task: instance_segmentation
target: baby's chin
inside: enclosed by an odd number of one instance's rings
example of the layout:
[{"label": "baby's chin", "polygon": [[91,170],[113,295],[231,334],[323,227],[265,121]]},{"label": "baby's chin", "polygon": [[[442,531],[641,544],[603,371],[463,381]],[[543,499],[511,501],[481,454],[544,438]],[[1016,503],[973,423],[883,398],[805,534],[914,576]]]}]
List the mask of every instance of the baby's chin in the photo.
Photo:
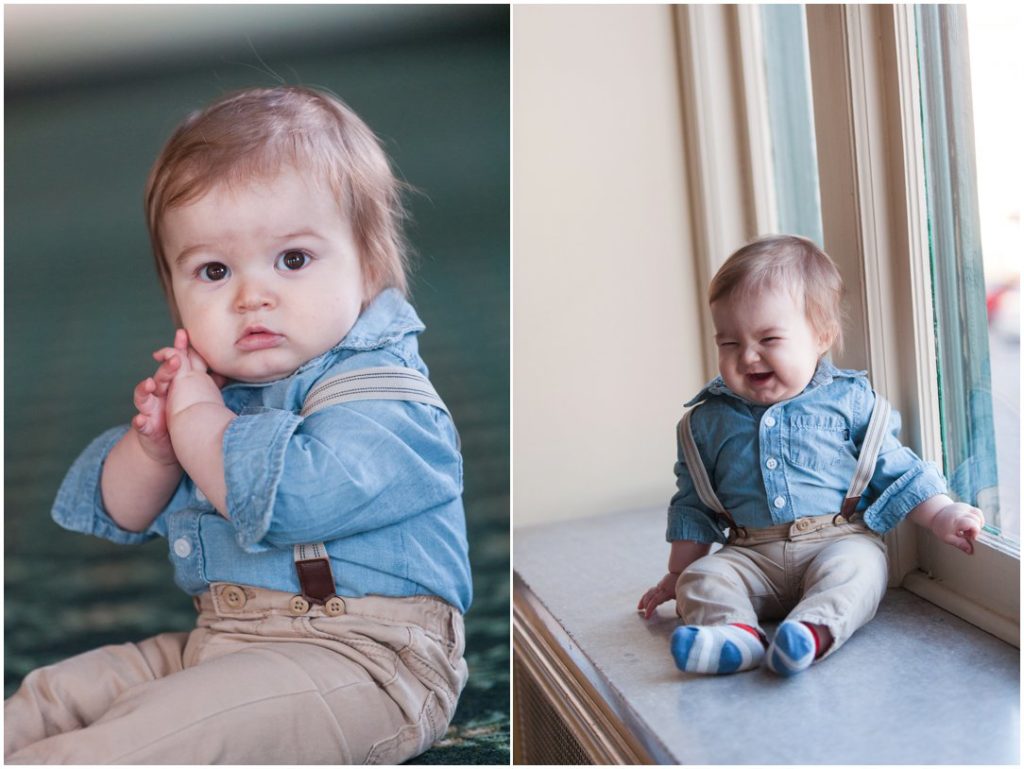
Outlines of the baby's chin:
[{"label": "baby's chin", "polygon": [[279,380],[287,377],[294,373],[301,364],[289,365],[282,366],[266,365],[226,366],[217,371],[230,381],[248,384],[262,384]]}]

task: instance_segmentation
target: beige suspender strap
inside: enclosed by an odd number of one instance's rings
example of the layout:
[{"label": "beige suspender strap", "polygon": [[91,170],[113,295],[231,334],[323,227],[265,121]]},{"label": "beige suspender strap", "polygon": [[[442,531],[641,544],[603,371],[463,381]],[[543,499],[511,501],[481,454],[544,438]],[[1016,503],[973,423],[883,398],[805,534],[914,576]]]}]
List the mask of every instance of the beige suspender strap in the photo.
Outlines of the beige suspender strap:
[{"label": "beige suspender strap", "polygon": [[874,473],[875,465],[887,432],[892,410],[891,404],[880,395],[876,395],[876,399],[866,432],[865,438],[860,450],[857,466],[840,513],[846,520],[851,520],[862,495]]},{"label": "beige suspender strap", "polygon": [[690,424],[690,419],[693,409],[684,414],[678,425],[678,438],[696,491],[702,502],[728,524],[730,531],[730,541],[742,531],[745,536],[745,527],[738,526],[730,514],[721,503],[716,494],[707,473],[694,441]]},{"label": "beige suspender strap", "polygon": [[715,512],[721,515],[728,515],[724,507],[716,495],[694,441],[690,424],[692,409],[684,414],[678,425],[679,440],[696,492],[703,503]]},{"label": "beige suspender strap", "polygon": [[427,378],[415,369],[399,367],[376,367],[355,370],[333,377],[315,386],[306,397],[300,415],[306,417],[327,406],[352,401],[374,399],[404,400],[428,404],[448,412],[447,408]]},{"label": "beige suspender strap", "polygon": [[[300,414],[304,418],[328,406],[360,400],[406,400],[431,405],[450,413],[427,378],[415,369],[400,367],[372,367],[353,370],[330,378],[314,386],[306,396]],[[335,594],[335,582],[326,549],[322,542],[294,545],[293,556],[303,597],[316,603],[326,603]]]}]

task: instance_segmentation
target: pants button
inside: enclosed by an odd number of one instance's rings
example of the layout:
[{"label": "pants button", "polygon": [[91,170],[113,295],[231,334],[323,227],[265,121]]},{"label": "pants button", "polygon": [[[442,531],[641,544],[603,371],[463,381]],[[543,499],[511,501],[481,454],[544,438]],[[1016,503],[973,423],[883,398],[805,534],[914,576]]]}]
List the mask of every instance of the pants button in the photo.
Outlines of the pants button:
[{"label": "pants button", "polygon": [[344,613],[345,609],[345,605],[344,600],[337,596],[333,596],[325,602],[325,613],[330,617],[338,616]]},{"label": "pants button", "polygon": [[300,595],[296,595],[290,600],[289,608],[292,614],[296,616],[302,615],[308,612],[310,605],[308,601]]},{"label": "pants button", "polygon": [[226,604],[229,608],[236,609],[242,608],[246,602],[246,598],[243,590],[239,586],[229,585],[222,591],[222,596]]}]

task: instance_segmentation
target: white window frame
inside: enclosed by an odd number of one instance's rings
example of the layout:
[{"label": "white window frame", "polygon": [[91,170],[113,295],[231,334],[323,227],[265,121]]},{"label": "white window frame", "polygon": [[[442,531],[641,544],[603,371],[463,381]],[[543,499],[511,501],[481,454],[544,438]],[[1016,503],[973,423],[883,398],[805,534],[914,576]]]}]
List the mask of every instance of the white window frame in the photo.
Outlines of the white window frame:
[{"label": "white window frame", "polygon": [[[846,353],[836,362],[849,368],[867,368],[877,391],[884,393],[902,413],[905,442],[923,457],[941,466],[942,458],[922,142],[914,6],[898,5],[807,5],[806,9],[825,248],[836,261],[847,284],[850,315]],[[684,121],[698,272],[704,286],[723,259],[740,244],[769,229],[765,192],[770,186],[770,162],[759,156],[765,151],[758,44],[748,45],[759,29],[750,6],[677,6]],[[1019,647],[1019,551],[984,533],[970,558],[907,521],[889,535],[891,585],[900,585]],[[716,370],[709,313],[704,306],[706,374]]]}]

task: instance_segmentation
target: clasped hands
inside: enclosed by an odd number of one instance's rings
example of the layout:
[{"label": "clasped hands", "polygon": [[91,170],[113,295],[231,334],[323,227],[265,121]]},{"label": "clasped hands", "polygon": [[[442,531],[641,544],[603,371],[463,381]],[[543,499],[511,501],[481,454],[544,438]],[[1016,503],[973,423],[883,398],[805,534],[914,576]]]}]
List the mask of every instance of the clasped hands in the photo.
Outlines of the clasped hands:
[{"label": "clasped hands", "polygon": [[192,406],[202,403],[224,404],[220,389],[227,382],[226,378],[210,370],[205,360],[189,344],[187,331],[178,328],[172,346],[162,348],[153,353],[153,358],[160,363],[155,373],[138,384],[133,393],[134,405],[138,412],[131,422],[138,434],[141,447],[150,458],[162,464],[178,464],[178,459],[173,446],[172,431],[175,420]]}]

